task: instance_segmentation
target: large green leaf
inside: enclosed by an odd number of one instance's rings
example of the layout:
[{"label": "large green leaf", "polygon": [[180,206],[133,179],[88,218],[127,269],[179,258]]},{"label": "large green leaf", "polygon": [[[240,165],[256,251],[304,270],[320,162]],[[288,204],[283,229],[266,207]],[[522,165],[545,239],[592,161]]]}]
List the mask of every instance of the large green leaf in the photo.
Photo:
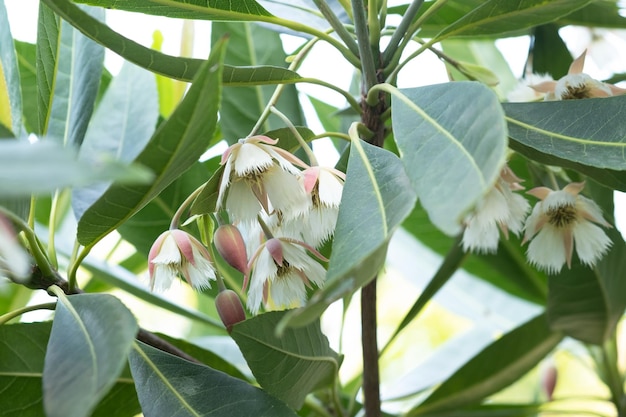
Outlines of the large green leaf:
[{"label": "large green leaf", "polygon": [[555,20],[589,4],[594,0],[511,0],[504,2],[500,0],[486,0],[473,10],[445,28],[437,37],[442,38],[453,36],[479,36],[499,34],[532,27],[537,25]]},{"label": "large green leaf", "polygon": [[[69,0],[41,0],[45,4],[70,23],[85,35],[110,49],[129,61],[158,74],[185,81],[191,81],[204,61],[199,59],[170,56],[143,46],[117,33],[104,24],[84,12]],[[223,69],[223,85],[255,85],[289,83],[294,83],[299,81],[301,77],[296,73],[281,67],[269,66],[238,68],[226,65]]]},{"label": "large green leaf", "polygon": [[532,34],[532,40],[529,60],[532,64],[532,72],[536,74],[549,74],[553,79],[557,80],[566,75],[568,72],[572,57],[565,43],[559,34],[558,27],[556,24],[546,24],[533,28]]},{"label": "large green leaf", "polygon": [[151,169],[157,175],[155,180],[151,185],[131,187],[113,185],[84,214],[78,224],[78,241],[85,246],[93,244],[112,231],[137,212],[195,163],[204,152],[213,136],[217,122],[217,115],[221,94],[221,66],[225,44],[221,42],[213,47],[209,58],[203,66],[183,100],[168,120],[161,124],[142,153],[134,161]]},{"label": "large green leaf", "polygon": [[0,196],[9,197],[17,197],[53,191],[58,188],[73,186],[85,186],[97,181],[117,180],[135,183],[150,181],[151,175],[143,169],[135,166],[128,167],[114,161],[104,162],[97,166],[77,160],[74,152],[52,142],[40,142],[32,144],[25,141],[0,141]]},{"label": "large green leaf", "polygon": [[[60,143],[77,147],[81,145],[95,104],[104,63],[104,48],[81,34],[67,22],[62,22],[58,32],[58,45],[59,51],[57,57],[53,96],[46,133],[48,137]],[[86,11],[93,15],[95,20],[104,20],[104,10],[91,8]]]},{"label": "large green leaf", "polygon": [[563,339],[563,333],[550,331],[545,314],[541,314],[508,333],[487,347],[463,366],[444,382],[421,404],[405,415],[409,416],[428,415],[436,411],[452,410],[461,407],[478,403],[486,397],[500,390],[515,381],[531,369],[553,349]]},{"label": "large green leaf", "polygon": [[529,147],[544,154],[571,161],[579,164],[619,171],[626,170],[626,125],[617,117],[626,110],[626,96],[598,99],[589,99],[531,103],[504,103],[512,147],[517,150]]},{"label": "large green leaf", "polygon": [[[225,33],[229,33],[229,42],[224,63],[237,67],[265,65],[269,65],[278,67],[284,65],[286,57],[282,47],[282,42],[278,33],[253,23],[243,22],[213,22],[212,27],[212,36],[213,42]],[[229,88],[225,93],[220,111],[220,122],[222,135],[230,145],[241,138],[248,136],[271,97],[275,88],[271,86],[252,86],[246,87]],[[286,86],[276,105],[291,121],[295,125],[303,125],[303,118],[295,85]],[[283,122],[273,115],[261,127],[260,131],[266,131],[285,126]]]},{"label": "large green leaf", "polygon": [[338,355],[329,347],[328,341],[321,331],[319,320],[300,328],[287,330],[278,338],[275,331],[279,321],[286,315],[284,311],[263,314],[237,324],[233,328],[231,335],[239,347],[258,382],[266,391],[282,400],[295,409],[301,408],[307,395],[315,389],[332,384],[339,367]]},{"label": "large green leaf", "polygon": [[44,408],[48,417],[60,417],[89,416],[91,412],[114,384],[125,364],[138,328],[136,321],[131,312],[116,298],[107,294],[82,294],[59,297],[54,320],[47,347],[43,373]]},{"label": "large green leaf", "polygon": [[15,135],[20,136],[22,128],[22,104],[20,91],[19,68],[13,38],[11,34],[6,7],[3,1],[0,5],[0,125],[9,130]]},{"label": "large green leaf", "polygon": [[[125,63],[120,72],[111,82],[91,120],[82,146],[79,155],[79,159],[91,164],[97,164],[103,160],[114,160],[128,163],[134,160],[143,150],[153,133],[159,116],[157,91],[154,75],[130,63]],[[101,183],[74,190],[72,198],[72,205],[76,219],[80,219],[85,211],[105,192],[109,184]]]},{"label": "large green leaf", "polygon": [[567,15],[559,19],[556,23],[561,26],[571,25],[597,27],[623,29],[626,25],[626,17],[622,16],[620,5],[614,0],[595,0],[590,4]]},{"label": "large green leaf", "polygon": [[59,32],[61,23],[59,17],[48,7],[44,3],[40,3],[38,20],[36,62],[38,107],[37,112],[38,121],[37,126],[37,132],[41,134],[46,132],[48,126],[56,80],[55,76],[58,56],[59,52]]},{"label": "large green leaf", "polygon": [[78,0],[77,2],[108,8],[170,17],[192,19],[221,20],[254,20],[260,16],[272,16],[263,7],[254,0],[240,0],[236,1],[216,0],[128,0],[121,2],[114,0]]},{"label": "large green leaf", "polygon": [[360,141],[352,141],[343,193],[334,238],[332,256],[327,274],[327,281],[324,287],[313,295],[306,306],[289,312],[281,322],[281,330],[287,325],[295,326],[308,324],[314,320],[333,302],[352,293],[373,279],[384,263],[389,241],[394,231],[409,214],[415,205],[416,197],[401,161],[391,152]]},{"label": "large green leaf", "polygon": [[38,107],[38,93],[36,69],[35,63],[36,61],[36,49],[35,45],[25,42],[15,41],[15,45],[19,67],[20,79],[20,86],[22,94],[23,120],[24,126],[27,132],[31,132],[39,134],[37,117]]},{"label": "large green leaf", "polygon": [[[11,389],[13,393],[19,392],[19,395],[9,395],[0,388],[0,407],[3,417],[39,417],[44,416],[42,390],[42,378],[45,353],[49,338],[52,322],[42,322],[40,323],[24,323],[0,326],[0,387]],[[127,368],[116,381],[115,385],[107,394],[94,411],[91,417],[132,417],[141,412],[129,370]]]},{"label": "large green leaf", "polygon": [[192,363],[163,352],[141,343],[136,343],[129,359],[143,413],[147,417],[172,416],[221,416],[244,417],[254,416],[265,417],[293,417],[297,415],[283,403],[265,392],[245,382],[205,366]]},{"label": "large green leaf", "polygon": [[481,196],[485,194],[494,184],[504,163],[507,144],[506,127],[502,111],[496,95],[484,85],[474,82],[457,82],[416,88],[399,90],[404,95],[392,97],[392,121],[395,139],[408,175],[422,205],[427,211],[432,222],[446,234],[453,235],[460,232],[463,218]]}]

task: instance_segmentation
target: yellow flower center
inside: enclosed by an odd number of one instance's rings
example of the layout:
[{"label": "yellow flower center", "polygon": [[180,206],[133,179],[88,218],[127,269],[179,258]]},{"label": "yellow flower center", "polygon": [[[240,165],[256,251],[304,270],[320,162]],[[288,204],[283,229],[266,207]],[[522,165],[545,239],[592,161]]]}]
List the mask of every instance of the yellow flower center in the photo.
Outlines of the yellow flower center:
[{"label": "yellow flower center", "polygon": [[547,210],[548,222],[552,225],[558,228],[563,228],[567,227],[576,220],[576,208],[572,205],[564,205]]}]

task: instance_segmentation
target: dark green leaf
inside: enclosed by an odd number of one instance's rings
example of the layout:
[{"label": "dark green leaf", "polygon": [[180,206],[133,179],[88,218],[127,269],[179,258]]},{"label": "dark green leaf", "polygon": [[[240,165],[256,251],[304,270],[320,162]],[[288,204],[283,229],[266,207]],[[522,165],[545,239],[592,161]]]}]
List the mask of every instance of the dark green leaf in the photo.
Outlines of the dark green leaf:
[{"label": "dark green leaf", "polygon": [[0,125],[12,132],[16,137],[22,134],[22,103],[20,91],[20,77],[17,57],[11,32],[6,9],[3,1],[0,5]]},{"label": "dark green leaf", "polygon": [[[158,74],[185,81],[192,81],[204,60],[171,56],[143,46],[119,34],[81,10],[74,4],[67,0],[41,0],[45,4],[70,23],[85,35],[110,49],[129,61]],[[282,68],[270,66],[263,66],[247,68],[240,68],[225,66],[223,70],[223,84],[228,85],[255,85],[289,83],[299,82],[300,76],[295,72]]]},{"label": "dark green leaf", "polygon": [[212,48],[211,55],[205,63],[185,97],[167,121],[161,124],[142,153],[134,161],[145,166],[155,172],[156,178],[152,185],[129,187],[114,185],[107,190],[105,194],[88,209],[78,223],[78,241],[85,246],[93,244],[118,227],[142,208],[197,161],[204,152],[213,136],[217,122],[217,115],[221,94],[221,66],[225,43],[219,43]]},{"label": "dark green leaf", "polygon": [[480,5],[444,29],[437,37],[442,38],[453,36],[479,36],[500,34],[528,28],[555,20],[589,4],[592,0],[513,0],[504,2],[500,0],[483,0]]},{"label": "dark green leaf", "polygon": [[285,311],[266,313],[234,325],[231,335],[241,350],[249,366],[260,385],[271,394],[282,400],[295,409],[301,409],[306,396],[315,389],[332,384],[339,367],[338,356],[329,346],[328,341],[321,331],[319,320],[300,328],[286,330],[280,337],[276,337],[276,329],[279,322],[285,315]]},{"label": "dark green leaf", "polygon": [[[40,323],[24,323],[0,326],[0,387],[9,387],[20,395],[0,395],[0,407],[3,417],[40,417],[44,415],[42,393],[42,375],[44,367],[45,350],[48,342],[52,323],[47,321]],[[130,373],[126,369],[117,380],[115,385],[109,392],[94,411],[91,417],[132,417],[141,412]]]},{"label": "dark green leaf", "polygon": [[308,324],[317,318],[330,303],[350,294],[373,279],[384,263],[389,241],[393,232],[409,214],[414,206],[416,198],[401,162],[398,157],[390,152],[363,142],[352,141],[345,183],[335,233],[332,256],[327,274],[327,281],[323,289],[315,293],[305,307],[291,311],[281,322],[281,328]]},{"label": "dark green leaf", "polygon": [[523,103],[503,103],[509,128],[509,133],[514,149],[519,145],[531,148],[541,153],[592,167],[621,171],[626,170],[626,125],[620,122],[619,115],[626,110],[626,96],[597,99],[568,100],[553,102]]},{"label": "dark green leaf", "polygon": [[498,404],[487,404],[459,409],[435,412],[428,412],[422,415],[425,417],[536,417],[540,412],[542,404]]},{"label": "dark green leaf", "polygon": [[482,196],[493,186],[504,164],[507,145],[506,126],[497,96],[487,87],[476,82],[457,82],[400,90],[403,96],[392,96],[392,121],[395,138],[404,164],[418,197],[433,223],[449,236],[460,232],[463,218],[476,202]]},{"label": "dark green leaf", "polygon": [[216,0],[168,0],[162,1],[128,0],[121,2],[114,0],[78,0],[79,3],[85,3],[112,9],[117,9],[140,13],[179,18],[194,19],[219,20],[254,20],[259,16],[272,16],[254,0],[240,0],[236,1]]},{"label": "dark green leaf", "polygon": [[[244,22],[214,22],[212,26],[212,38],[214,42],[225,34],[229,34],[229,41],[226,53],[225,64],[240,67],[264,65],[269,65],[278,67],[284,65],[286,57],[282,47],[282,42],[278,33],[255,24]],[[220,114],[220,123],[223,137],[230,144],[248,136],[275,90],[273,86],[252,86],[231,88],[224,92]],[[295,86],[285,86],[276,107],[287,116],[294,125],[303,125],[303,118]],[[272,114],[258,131],[266,131],[283,127],[285,123]]]},{"label": "dark green leaf", "polygon": [[[113,80],[104,95],[92,118],[79,154],[79,159],[89,164],[96,164],[104,160],[114,160],[127,163],[132,162],[143,150],[153,133],[159,116],[157,91],[154,75],[129,63],[125,63],[120,72]],[[74,190],[72,198],[72,205],[76,219],[80,219],[85,211],[104,193],[110,184],[100,183],[87,187]]]},{"label": "dark green leaf", "polygon": [[131,370],[136,383],[137,391],[145,417],[175,416],[219,416],[246,417],[254,416],[265,417],[293,417],[297,415],[283,403],[261,390],[245,382],[205,366],[192,363],[163,352],[141,343],[137,343],[130,355]]},{"label": "dark green leaf", "polygon": [[56,417],[89,416],[91,412],[114,384],[122,370],[138,329],[135,319],[130,311],[115,297],[105,294],[81,294],[59,298],[47,348],[43,374],[44,407],[48,417]]},{"label": "dark green leaf", "polygon": [[535,27],[532,32],[532,43],[529,60],[532,64],[532,72],[536,74],[549,74],[553,79],[557,80],[566,75],[568,72],[572,57],[566,45],[560,36],[558,30],[558,26],[554,24],[548,24]]},{"label": "dark green leaf", "polygon": [[508,333],[490,345],[463,366],[443,383],[421,404],[409,412],[407,416],[427,415],[432,412],[450,410],[465,406],[479,403],[483,399],[507,386],[519,378],[531,369],[553,349],[564,338],[561,333],[549,329],[545,313],[534,318]]},{"label": "dark green leaf", "polygon": [[38,90],[36,78],[36,49],[35,45],[25,42],[15,41],[15,45],[19,67],[21,88],[22,95],[23,119],[24,126],[27,132],[31,132],[39,134],[37,117],[38,105]]},{"label": "dark green leaf", "polygon": [[151,178],[148,172],[138,167],[129,167],[113,161],[101,163],[97,166],[76,160],[75,152],[61,147],[52,142],[40,142],[32,144],[27,141],[0,141],[0,196],[10,197],[27,196],[52,191],[58,188],[73,186],[84,186],[97,181],[116,180],[136,183],[145,182]]},{"label": "dark green leaf", "polygon": [[614,0],[595,0],[590,4],[567,15],[555,22],[561,26],[571,25],[610,28],[623,29],[626,25],[626,18],[620,12],[620,5]]},{"label": "dark green leaf", "polygon": [[[60,143],[79,147],[82,143],[95,104],[104,63],[104,48],[88,38],[79,33],[68,22],[62,22],[58,32],[58,52],[54,82],[53,96],[46,133],[48,137]],[[104,10],[91,8],[85,11],[92,14],[95,20],[104,20]],[[45,100],[45,90],[42,94]]]},{"label": "dark green leaf", "polygon": [[38,119],[37,128],[37,132],[41,134],[46,133],[49,121],[54,89],[56,80],[55,77],[58,54],[60,22],[60,18],[47,6],[41,2],[39,6],[39,12],[37,36],[36,65],[37,81],[36,85],[37,89],[38,104],[37,115]]},{"label": "dark green leaf", "polygon": [[202,190],[191,205],[190,212],[193,215],[208,214],[216,212],[216,208],[219,191],[219,187],[224,169],[224,165],[220,165],[205,184]]}]

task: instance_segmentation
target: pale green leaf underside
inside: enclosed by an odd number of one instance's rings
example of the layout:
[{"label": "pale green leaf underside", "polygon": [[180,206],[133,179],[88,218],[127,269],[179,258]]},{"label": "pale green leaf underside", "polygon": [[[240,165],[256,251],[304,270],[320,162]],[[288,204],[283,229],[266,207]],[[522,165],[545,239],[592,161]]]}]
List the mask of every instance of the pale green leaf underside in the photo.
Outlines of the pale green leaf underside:
[{"label": "pale green leaf underside", "polygon": [[306,396],[323,382],[330,384],[339,367],[337,354],[330,349],[328,341],[321,331],[319,321],[297,329],[289,329],[280,337],[275,336],[275,328],[286,312],[270,312],[236,324],[231,335],[238,345],[257,380],[262,387],[271,394],[284,401],[294,409],[300,409]]},{"label": "pale green leaf underside", "polygon": [[82,294],[69,296],[65,299],[59,299],[47,349],[43,375],[44,408],[48,417],[87,417],[113,385],[121,372],[138,329],[134,316],[119,300],[109,294]]},{"label": "pale green leaf underside", "polygon": [[626,128],[622,116],[626,110],[626,96],[605,98],[531,103],[503,103],[509,127],[509,135],[512,141],[537,150],[543,153],[574,162],[598,168],[606,168],[618,171],[626,170]]},{"label": "pale green leaf underside", "polygon": [[463,218],[476,202],[482,196],[493,186],[505,161],[507,138],[503,112],[495,94],[484,85],[474,82],[457,82],[400,90],[403,96],[392,97],[392,121],[395,139],[408,175],[421,203],[428,213],[432,222],[446,234],[453,235],[460,231]]},{"label": "pale green leaf underside", "polygon": [[221,416],[242,417],[256,416],[263,417],[293,417],[297,415],[283,403],[261,390],[247,383],[206,366],[189,362],[156,349],[137,341],[131,353],[129,359],[143,413],[147,416],[203,417],[208,416],[217,417]]}]

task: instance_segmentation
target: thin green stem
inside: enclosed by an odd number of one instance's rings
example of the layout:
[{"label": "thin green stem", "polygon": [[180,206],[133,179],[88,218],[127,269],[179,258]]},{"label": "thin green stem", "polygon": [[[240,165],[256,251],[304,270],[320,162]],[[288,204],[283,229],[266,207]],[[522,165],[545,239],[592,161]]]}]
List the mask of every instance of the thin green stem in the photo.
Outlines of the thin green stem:
[{"label": "thin green stem", "polygon": [[334,30],[337,35],[342,39],[346,46],[355,56],[359,56],[359,51],[358,46],[356,42],[353,38],[352,34],[347,31],[344,25],[338,18],[328,5],[325,0],[314,0],[314,2],[322,14]]},{"label": "thin green stem", "polygon": [[362,0],[352,0],[352,7],[354,15],[354,22],[360,54],[361,60],[360,68],[362,72],[363,80],[362,93],[364,94],[373,86],[378,82],[377,73],[377,69],[369,40],[369,31],[367,25],[368,22],[365,13],[365,7]]},{"label": "thin green stem", "polygon": [[[70,265],[74,265],[80,248],[80,244],[79,244],[78,240],[75,240],[69,263]],[[70,274],[68,278],[68,283],[70,292],[74,291],[77,287],[77,277],[75,272],[74,274]]]},{"label": "thin green stem", "polygon": [[178,208],[171,220],[170,226],[170,230],[179,228],[180,220],[182,216],[187,208],[197,197],[202,191],[205,185],[203,184],[197,188],[184,200]]},{"label": "thin green stem", "polygon": [[324,417],[334,417],[326,408],[325,404],[322,404],[318,399],[313,396],[307,396],[305,399],[305,404],[307,408],[308,408],[318,415]]},{"label": "thin green stem", "polygon": [[614,404],[620,417],[626,416],[626,398],[623,387],[623,383],[618,366],[618,351],[615,331],[613,332],[610,339],[603,344],[602,349],[602,364],[603,366],[607,384],[611,393],[611,400]]},{"label": "thin green stem", "polygon": [[329,137],[335,137],[349,142],[351,139],[349,135],[342,132],[325,132],[323,133],[315,136],[311,139],[317,139]]},{"label": "thin green stem", "polygon": [[266,240],[271,240],[269,239],[275,238],[274,237],[270,229],[260,215],[257,215],[257,220],[265,236]]},{"label": "thin green stem", "polygon": [[35,225],[36,204],[36,197],[31,195],[31,199],[29,211],[29,215],[27,221],[28,226],[32,229],[34,229]]},{"label": "thin green stem", "polygon": [[368,15],[369,41],[370,47],[377,51],[380,41],[380,26],[379,15],[378,0],[368,0],[368,9],[367,7]]},{"label": "thin green stem", "polygon": [[[70,290],[74,291],[75,289],[77,273],[79,267],[82,262],[88,255],[95,244],[91,244],[91,245],[83,247],[83,248],[78,254],[75,258],[73,262],[70,262],[70,266],[68,270],[68,281]],[[71,284],[74,283],[74,285]]]},{"label": "thin green stem", "polygon": [[[394,83],[399,73],[406,64],[426,50],[435,43],[436,43],[436,39],[431,39],[423,45],[401,62],[396,64],[395,62],[387,66],[383,72],[386,77],[386,81],[389,83]],[[391,70],[389,73],[389,68]]]},{"label": "thin green stem", "polygon": [[342,89],[331,83],[325,82],[325,81],[313,78],[309,78],[303,77],[298,81],[322,86],[330,89],[342,95],[346,99],[352,109],[353,108],[358,114],[362,114],[362,110],[358,101],[348,92]]},{"label": "thin green stem", "polygon": [[309,160],[309,164],[312,166],[318,166],[318,162],[312,150],[309,145],[304,139],[293,124],[286,115],[285,115],[273,106],[269,110],[276,115],[285,123],[296,138],[301,147],[306,154]]},{"label": "thin green stem", "polygon": [[402,40],[408,33],[407,31],[422,5],[425,0],[414,0],[412,2],[406,11],[400,23],[394,32],[387,46],[382,55],[382,60],[383,66],[387,66],[397,50],[399,45]]},{"label": "thin green stem", "polygon": [[50,264],[49,260],[43,250],[35,233],[23,219],[0,205],[0,213],[9,219],[15,224],[24,235],[28,243],[31,254],[43,275],[47,277],[55,276],[54,271],[54,267]]},{"label": "thin green stem", "polygon": [[51,206],[48,225],[48,258],[51,263],[55,269],[58,269],[58,265],[56,252],[55,245],[55,233],[57,220],[57,216],[59,209],[59,201],[62,190],[56,190],[54,194],[51,202]]},{"label": "thin green stem", "polygon": [[26,313],[33,311],[45,309],[50,310],[54,310],[56,306],[56,303],[44,303],[40,304],[27,306],[21,308],[7,313],[1,316],[0,317],[0,325],[3,325],[15,318]]}]

